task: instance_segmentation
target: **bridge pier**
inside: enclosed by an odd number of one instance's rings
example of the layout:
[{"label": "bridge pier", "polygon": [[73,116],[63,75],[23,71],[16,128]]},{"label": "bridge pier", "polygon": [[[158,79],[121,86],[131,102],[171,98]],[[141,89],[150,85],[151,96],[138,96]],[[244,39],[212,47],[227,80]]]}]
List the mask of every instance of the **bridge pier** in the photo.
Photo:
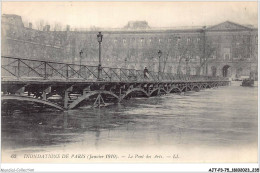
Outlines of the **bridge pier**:
[{"label": "bridge pier", "polygon": [[70,98],[69,96],[70,92],[72,92],[73,87],[71,85],[70,87],[64,90],[64,94],[63,99],[64,97],[64,108],[67,109],[68,109],[68,106]]},{"label": "bridge pier", "polygon": [[25,89],[25,87],[24,86],[17,88],[17,90],[15,92],[16,95],[22,95],[24,93]]},{"label": "bridge pier", "polygon": [[[51,86],[48,86],[47,88],[42,91],[42,99],[46,101],[47,99],[47,93],[51,93]],[[28,93],[30,93],[29,91]]]}]

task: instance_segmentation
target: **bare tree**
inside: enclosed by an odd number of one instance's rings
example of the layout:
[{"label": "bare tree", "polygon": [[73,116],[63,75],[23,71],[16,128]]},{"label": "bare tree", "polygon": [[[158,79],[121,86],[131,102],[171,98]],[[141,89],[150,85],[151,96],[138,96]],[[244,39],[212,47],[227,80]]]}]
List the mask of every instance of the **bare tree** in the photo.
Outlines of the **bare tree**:
[{"label": "bare tree", "polygon": [[208,72],[207,71],[207,65],[214,52],[216,51],[216,49],[212,44],[212,43],[209,39],[205,38],[204,41],[205,42],[200,45],[203,46],[202,52],[201,52],[202,54],[200,62],[199,70],[201,73],[201,69],[203,69],[203,74],[206,74],[206,76]]},{"label": "bare tree", "polygon": [[62,29],[62,24],[57,22],[55,22],[54,25],[53,30],[56,31],[61,31]]},{"label": "bare tree", "polygon": [[164,55],[163,62],[163,73],[164,73],[166,65],[167,62],[169,57],[169,53],[167,52],[165,57]]},{"label": "bare tree", "polygon": [[193,58],[193,55],[197,53],[196,47],[195,43],[191,41],[187,41],[183,39],[184,40],[179,41],[178,45],[177,46],[177,50],[178,54],[177,55],[179,58],[177,70],[177,74],[182,74],[181,68],[181,64],[185,62],[190,61],[191,58]]},{"label": "bare tree", "polygon": [[41,30],[41,31],[45,29],[44,28],[47,23],[43,20],[42,19],[40,20],[35,22],[36,29]]}]

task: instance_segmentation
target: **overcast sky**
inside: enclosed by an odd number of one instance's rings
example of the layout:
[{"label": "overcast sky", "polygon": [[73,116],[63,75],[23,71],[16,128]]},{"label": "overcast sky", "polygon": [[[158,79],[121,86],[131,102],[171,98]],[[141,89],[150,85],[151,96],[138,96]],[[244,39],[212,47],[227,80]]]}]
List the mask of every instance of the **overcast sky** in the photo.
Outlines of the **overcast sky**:
[{"label": "overcast sky", "polygon": [[42,19],[46,21],[51,25],[57,22],[63,25],[69,24],[74,28],[88,28],[92,26],[107,28],[120,28],[126,25],[128,21],[137,20],[146,20],[151,27],[167,27],[190,26],[195,26],[214,25],[227,20],[242,24],[249,24],[257,26],[258,19],[257,2],[2,2],[2,14],[16,14],[22,16],[23,20],[25,21],[34,23]]}]

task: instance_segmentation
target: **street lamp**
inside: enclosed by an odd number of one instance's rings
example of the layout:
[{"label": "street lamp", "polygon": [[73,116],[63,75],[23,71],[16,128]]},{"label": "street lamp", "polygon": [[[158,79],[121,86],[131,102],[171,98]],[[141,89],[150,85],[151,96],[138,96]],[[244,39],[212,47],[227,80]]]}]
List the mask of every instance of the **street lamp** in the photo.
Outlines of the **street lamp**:
[{"label": "street lamp", "polygon": [[101,44],[103,36],[100,31],[98,35],[97,34],[97,39],[99,43],[99,58],[98,73],[98,80],[102,80],[100,78],[101,70],[102,72],[101,61]]},{"label": "street lamp", "polygon": [[126,63],[127,62],[127,58],[125,58],[124,62],[125,60],[125,68],[127,68]]},{"label": "street lamp", "polygon": [[202,62],[203,64],[201,65],[203,65],[202,69],[203,67],[203,75],[207,75],[207,58],[206,57],[201,59],[203,60]]},{"label": "street lamp", "polygon": [[206,68],[205,66],[206,70],[205,69],[206,72],[206,77],[208,74],[208,60],[209,59],[205,58]]},{"label": "street lamp", "polygon": [[186,58],[185,62],[186,60],[186,75],[190,74],[188,72],[188,64],[190,59],[187,57]]},{"label": "street lamp", "polygon": [[155,71],[155,61],[154,57],[151,57],[153,63],[152,64],[152,70]]},{"label": "street lamp", "polygon": [[160,58],[162,55],[162,51],[160,50],[158,51],[159,63],[158,76],[158,80],[160,80],[160,70],[161,72],[160,65]]},{"label": "street lamp", "polygon": [[82,50],[79,52],[80,56],[80,61],[79,74],[81,74],[81,64],[83,51]]}]

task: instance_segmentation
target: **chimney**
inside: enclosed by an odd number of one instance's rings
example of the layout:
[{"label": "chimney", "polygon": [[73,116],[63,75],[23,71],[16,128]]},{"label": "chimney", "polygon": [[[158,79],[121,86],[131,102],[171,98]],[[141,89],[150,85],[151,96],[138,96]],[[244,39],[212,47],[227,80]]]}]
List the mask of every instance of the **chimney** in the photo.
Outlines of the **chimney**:
[{"label": "chimney", "polygon": [[68,25],[67,24],[66,31],[70,31],[70,25]]},{"label": "chimney", "polygon": [[29,29],[32,29],[32,23],[29,23]]},{"label": "chimney", "polygon": [[46,31],[48,31],[49,33],[50,29],[50,25],[46,25]]}]

